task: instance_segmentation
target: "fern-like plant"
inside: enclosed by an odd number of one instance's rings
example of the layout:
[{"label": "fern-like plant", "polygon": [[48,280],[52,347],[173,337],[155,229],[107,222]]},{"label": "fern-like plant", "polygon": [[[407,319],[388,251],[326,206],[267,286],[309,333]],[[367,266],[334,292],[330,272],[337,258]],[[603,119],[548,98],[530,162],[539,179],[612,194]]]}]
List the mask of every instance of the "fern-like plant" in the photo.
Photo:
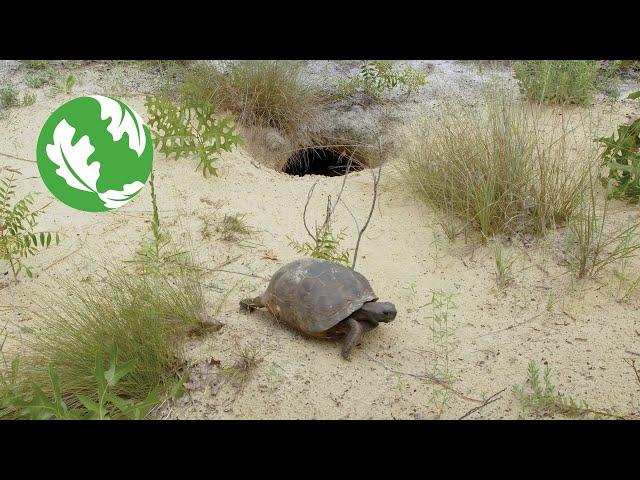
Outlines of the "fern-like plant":
[{"label": "fern-like plant", "polygon": [[168,156],[174,154],[176,159],[182,156],[191,155],[198,155],[200,161],[196,169],[201,168],[204,176],[212,175],[217,176],[217,170],[214,163],[220,159],[219,155],[223,151],[229,152],[242,141],[236,133],[231,117],[218,117],[214,106],[208,103],[196,105],[186,101],[176,104],[166,95],[147,96],[145,105],[150,116],[148,124],[153,130],[158,150]]},{"label": "fern-like plant", "polygon": [[22,262],[27,257],[35,255],[40,249],[49,247],[53,241],[57,246],[59,243],[59,236],[57,232],[46,231],[34,232],[38,222],[37,218],[49,204],[34,210],[35,199],[32,192],[14,203],[12,203],[16,193],[15,175],[18,171],[11,171],[10,175],[0,178],[0,257],[10,264],[11,270],[15,280],[23,268],[28,277],[32,277],[32,270]]},{"label": "fern-like plant", "polygon": [[366,62],[361,66],[359,74],[337,82],[339,96],[347,96],[352,94],[357,91],[361,91],[375,99],[380,100],[385,93],[400,87],[407,95],[418,92],[420,88],[427,82],[426,75],[409,67],[402,70],[394,68],[393,62],[389,61],[375,60],[376,61]]}]

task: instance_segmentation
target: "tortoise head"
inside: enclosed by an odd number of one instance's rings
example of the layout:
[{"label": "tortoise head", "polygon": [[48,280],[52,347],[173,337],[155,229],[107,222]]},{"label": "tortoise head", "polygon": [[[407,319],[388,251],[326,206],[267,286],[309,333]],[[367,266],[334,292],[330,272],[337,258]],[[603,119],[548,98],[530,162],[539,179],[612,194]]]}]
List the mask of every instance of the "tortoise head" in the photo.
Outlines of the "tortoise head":
[{"label": "tortoise head", "polygon": [[395,305],[389,302],[380,302],[372,301],[364,304],[358,312],[358,319],[373,321],[376,323],[381,322],[387,323],[393,321],[395,318],[397,313]]}]

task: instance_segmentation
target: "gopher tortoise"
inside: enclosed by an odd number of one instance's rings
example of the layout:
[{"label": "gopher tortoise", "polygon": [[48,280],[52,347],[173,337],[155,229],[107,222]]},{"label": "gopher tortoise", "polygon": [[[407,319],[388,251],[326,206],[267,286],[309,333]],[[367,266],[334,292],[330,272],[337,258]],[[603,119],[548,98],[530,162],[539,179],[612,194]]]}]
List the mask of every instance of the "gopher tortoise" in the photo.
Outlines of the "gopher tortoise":
[{"label": "gopher tortoise", "polygon": [[378,298],[368,281],[362,274],[338,264],[326,260],[311,258],[303,258],[290,263],[282,267],[273,275],[265,292],[256,298],[241,300],[240,305],[241,309],[251,312],[255,309],[265,307],[277,318],[308,335],[324,338],[334,338],[345,336],[342,349],[342,356],[347,360],[351,350],[359,340],[363,332],[371,330],[378,326],[379,322],[391,322],[397,316],[394,304],[387,302],[377,302]]}]

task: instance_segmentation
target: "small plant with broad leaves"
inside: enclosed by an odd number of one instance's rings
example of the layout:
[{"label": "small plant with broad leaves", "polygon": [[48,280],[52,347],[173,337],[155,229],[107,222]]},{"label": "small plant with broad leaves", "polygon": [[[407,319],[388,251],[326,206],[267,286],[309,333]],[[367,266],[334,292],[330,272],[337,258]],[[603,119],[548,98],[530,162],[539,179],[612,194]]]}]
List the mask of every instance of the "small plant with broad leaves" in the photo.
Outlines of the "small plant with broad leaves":
[{"label": "small plant with broad leaves", "polygon": [[48,419],[88,419],[92,420],[125,419],[139,420],[145,418],[153,407],[159,402],[159,390],[152,390],[144,400],[137,402],[117,396],[112,391],[119,381],[134,369],[134,360],[119,365],[117,351],[113,345],[110,354],[110,361],[108,369],[104,370],[104,360],[100,352],[96,356],[94,376],[97,386],[97,394],[92,398],[83,395],[79,395],[71,401],[80,405],[74,408],[70,408],[65,400],[59,377],[54,367],[49,366],[49,376],[54,394],[52,399],[36,384],[32,385],[33,392],[30,399],[19,398],[13,401],[13,406],[18,409],[18,418],[43,420]]},{"label": "small plant with broad leaves", "polygon": [[35,255],[40,249],[50,247],[51,243],[59,244],[59,236],[57,232],[43,231],[35,232],[38,222],[38,217],[49,204],[34,210],[35,198],[33,192],[12,203],[16,193],[16,180],[15,175],[20,173],[16,170],[12,170],[10,174],[0,179],[0,257],[9,263],[15,280],[23,268],[27,276],[32,277],[32,270],[22,262],[27,257]]},{"label": "small plant with broad leaves", "polygon": [[[623,198],[633,203],[638,203],[640,199],[640,118],[637,118],[632,124],[618,126],[617,132],[608,137],[600,137],[595,140],[603,144],[605,148],[601,155],[602,165],[608,168],[608,175],[601,178],[601,182],[604,187],[610,189],[611,195],[615,198]],[[640,91],[628,95],[628,99],[640,99]]]},{"label": "small plant with broad leaves", "polygon": [[341,250],[340,244],[346,237],[343,231],[335,235],[327,224],[322,227],[317,227],[314,241],[301,243],[289,238],[289,246],[293,248],[298,254],[326,260],[343,265],[350,268],[350,255],[348,250]]},{"label": "small plant with broad leaves", "polygon": [[214,106],[208,103],[197,105],[184,101],[176,104],[166,95],[147,96],[145,105],[150,116],[148,124],[152,128],[158,146],[158,150],[168,156],[174,154],[176,159],[186,155],[198,155],[200,161],[197,168],[201,168],[204,176],[212,175],[217,176],[217,170],[214,164],[220,160],[221,151],[229,152],[242,141],[235,131],[235,127],[230,117],[218,117]]},{"label": "small plant with broad leaves", "polygon": [[72,93],[73,88],[77,82],[77,77],[71,74],[66,77],[62,76],[57,79],[54,83],[52,89],[53,93],[62,93],[68,95]]},{"label": "small plant with broad leaves", "polygon": [[377,100],[381,99],[384,94],[400,87],[407,95],[418,92],[421,87],[427,83],[426,75],[409,67],[402,70],[396,69],[391,61],[374,60],[370,62],[365,62],[360,69],[359,74],[337,82],[338,95],[342,97],[348,96],[357,91],[361,91]]}]

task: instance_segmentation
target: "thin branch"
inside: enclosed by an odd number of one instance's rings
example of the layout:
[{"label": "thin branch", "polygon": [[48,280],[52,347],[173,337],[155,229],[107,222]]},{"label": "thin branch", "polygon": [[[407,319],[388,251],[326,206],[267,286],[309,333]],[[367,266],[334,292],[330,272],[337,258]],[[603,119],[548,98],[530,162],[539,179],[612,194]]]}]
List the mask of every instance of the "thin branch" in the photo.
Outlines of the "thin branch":
[{"label": "thin branch", "polygon": [[488,398],[480,405],[473,408],[458,419],[461,420],[478,411],[488,405],[500,399],[502,397],[498,396],[505,391],[506,387],[499,391],[495,393]]},{"label": "thin branch", "polygon": [[306,218],[307,209],[318,181],[316,181],[312,186],[308,194],[308,197],[306,202],[305,205],[303,213],[303,223],[305,228],[307,232],[314,242],[318,242],[317,241],[316,237],[312,234],[307,225]]},{"label": "thin branch", "polygon": [[371,208],[369,214],[365,223],[362,228],[359,230],[353,258],[352,269],[355,269],[359,247],[361,240],[362,236],[367,228],[373,214],[378,194],[378,184],[381,177],[382,165],[383,164],[382,159],[383,159],[382,152],[380,137],[377,138],[378,145],[379,162],[378,173],[377,177],[375,173],[372,169],[373,185],[373,198]]},{"label": "thin branch", "polygon": [[363,352],[369,359],[380,365],[385,369],[390,372],[402,375],[410,376],[421,380],[425,380],[436,384],[452,392],[461,398],[465,400],[478,403],[482,403],[482,400],[469,397],[460,392],[449,385],[449,382],[435,376],[428,374],[421,375],[397,370],[391,368],[379,360],[373,357],[366,352]]},{"label": "thin branch", "polygon": [[640,386],[640,373],[637,368],[635,364],[635,360],[633,359],[624,359],[627,364],[632,368],[634,372],[639,386]]}]

